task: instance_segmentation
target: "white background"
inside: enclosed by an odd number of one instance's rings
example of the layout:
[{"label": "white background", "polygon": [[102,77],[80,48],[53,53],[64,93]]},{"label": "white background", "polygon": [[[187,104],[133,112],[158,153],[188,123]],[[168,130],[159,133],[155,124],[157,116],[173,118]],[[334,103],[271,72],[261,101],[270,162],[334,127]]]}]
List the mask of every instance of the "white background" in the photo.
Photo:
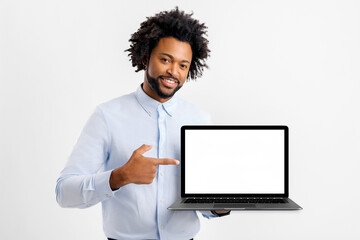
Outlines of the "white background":
[{"label": "white background", "polygon": [[211,51],[210,68],[198,82],[187,83],[178,94],[210,112],[216,124],[284,124],[290,126],[290,194],[305,210],[290,212],[234,212],[227,218],[208,220],[202,218],[202,228],[195,239],[359,239],[360,195],[359,191],[360,101],[360,2],[355,0],[249,1],[192,1],[110,1],[76,0],[50,1],[0,0],[0,151],[1,156],[0,179],[0,239],[93,239],[105,239],[102,230],[100,205],[85,210],[60,208],[55,201],[55,182],[87,119],[98,104],[118,96],[134,91],[143,79],[143,73],[135,73],[124,50],[129,47],[128,39],[146,17],[162,10],[170,9],[177,5],[188,12],[194,10],[194,16],[207,24]]}]

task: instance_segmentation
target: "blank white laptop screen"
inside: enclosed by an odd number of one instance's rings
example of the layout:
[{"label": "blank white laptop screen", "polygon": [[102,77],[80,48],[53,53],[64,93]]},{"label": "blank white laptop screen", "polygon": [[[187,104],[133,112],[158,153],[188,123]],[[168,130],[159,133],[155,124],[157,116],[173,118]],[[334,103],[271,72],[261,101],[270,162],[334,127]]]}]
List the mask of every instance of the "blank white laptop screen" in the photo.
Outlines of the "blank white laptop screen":
[{"label": "blank white laptop screen", "polygon": [[203,129],[187,129],[185,132],[185,194],[248,194],[284,194],[284,161],[284,137],[285,131],[281,129],[273,129],[269,130],[257,129],[217,129],[213,130]]}]

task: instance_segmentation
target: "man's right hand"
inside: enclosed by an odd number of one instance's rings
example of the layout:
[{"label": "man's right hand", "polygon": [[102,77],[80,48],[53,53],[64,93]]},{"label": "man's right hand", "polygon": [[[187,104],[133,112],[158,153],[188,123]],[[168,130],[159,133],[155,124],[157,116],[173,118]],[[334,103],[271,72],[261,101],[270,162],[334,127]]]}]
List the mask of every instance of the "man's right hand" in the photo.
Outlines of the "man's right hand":
[{"label": "man's right hand", "polygon": [[153,147],[144,144],[139,149],[135,150],[127,163],[121,167],[113,170],[110,176],[110,181],[109,179],[111,189],[115,190],[125,185],[130,183],[141,184],[151,184],[156,175],[157,169],[157,165],[179,165],[179,160],[165,158],[161,159],[144,157],[143,154],[151,149]]}]

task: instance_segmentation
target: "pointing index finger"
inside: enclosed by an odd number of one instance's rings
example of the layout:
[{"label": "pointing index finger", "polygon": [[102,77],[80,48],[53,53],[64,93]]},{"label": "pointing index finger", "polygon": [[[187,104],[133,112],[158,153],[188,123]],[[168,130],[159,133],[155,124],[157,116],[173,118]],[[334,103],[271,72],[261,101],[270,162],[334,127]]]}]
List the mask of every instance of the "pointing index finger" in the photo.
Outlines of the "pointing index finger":
[{"label": "pointing index finger", "polygon": [[155,162],[155,165],[179,165],[179,161],[174,159],[162,158],[161,159],[157,159]]}]

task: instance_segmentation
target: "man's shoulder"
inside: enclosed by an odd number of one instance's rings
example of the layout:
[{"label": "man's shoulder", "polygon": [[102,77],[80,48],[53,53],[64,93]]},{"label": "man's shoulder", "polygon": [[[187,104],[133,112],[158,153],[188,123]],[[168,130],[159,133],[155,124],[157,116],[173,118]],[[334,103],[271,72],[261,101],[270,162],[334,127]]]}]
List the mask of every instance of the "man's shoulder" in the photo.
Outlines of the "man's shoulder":
[{"label": "man's shoulder", "polygon": [[110,111],[122,109],[122,108],[130,105],[136,101],[136,97],[134,92],[132,93],[126,94],[109,100],[102,103],[97,106],[99,108],[103,111]]},{"label": "man's shoulder", "polygon": [[179,97],[177,99],[178,104],[180,108],[180,109],[184,109],[187,110],[201,113],[205,113],[205,111],[197,105],[189,101]]},{"label": "man's shoulder", "polygon": [[180,114],[183,114],[187,116],[191,116],[192,118],[201,120],[202,122],[211,123],[211,115],[206,111],[197,105],[190,102],[184,99],[180,98],[178,98],[178,107]]}]

